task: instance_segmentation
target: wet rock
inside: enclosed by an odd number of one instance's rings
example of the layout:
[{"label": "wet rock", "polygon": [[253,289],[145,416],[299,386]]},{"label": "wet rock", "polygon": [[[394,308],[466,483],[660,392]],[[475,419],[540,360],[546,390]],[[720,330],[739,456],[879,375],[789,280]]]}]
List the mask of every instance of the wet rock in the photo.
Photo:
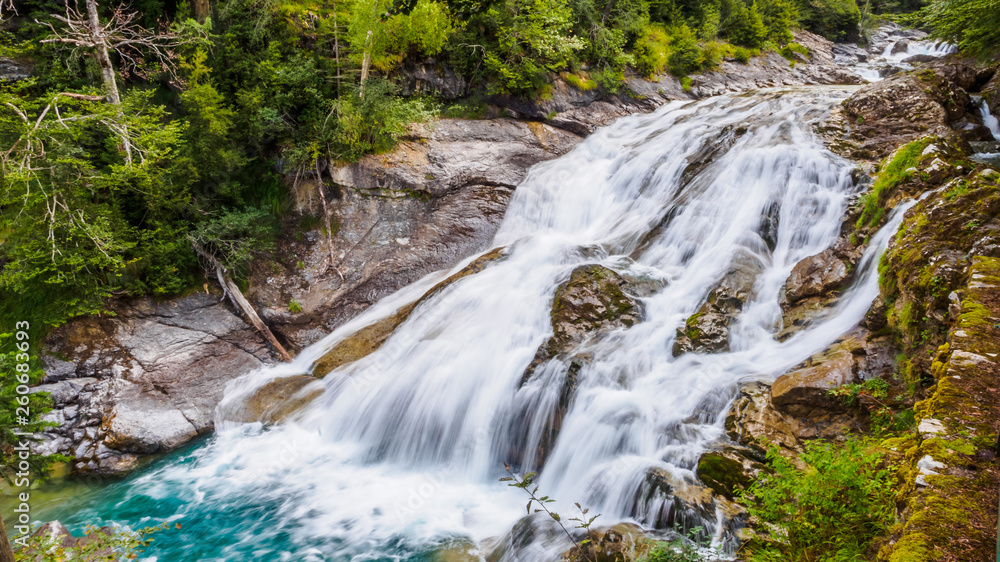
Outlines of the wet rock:
[{"label": "wet rock", "polygon": [[913,55],[902,60],[902,62],[910,64],[923,63],[933,61],[938,57],[932,55],[926,54],[916,54],[918,55]]},{"label": "wet rock", "polygon": [[832,141],[831,148],[844,155],[861,160],[881,159],[901,145],[926,135],[954,136],[951,125],[975,110],[972,100],[964,90],[932,69],[926,68],[911,74],[902,74],[868,85],[857,91],[832,112],[822,129]]},{"label": "wet rock", "polygon": [[805,298],[823,295],[840,288],[850,276],[848,265],[843,259],[839,258],[834,249],[827,249],[796,264],[786,282],[785,291],[786,299],[792,304]]},{"label": "wet rock", "polygon": [[735,257],[729,270],[719,284],[709,295],[705,304],[694,314],[685,321],[684,327],[678,330],[672,353],[676,357],[688,352],[712,352],[727,351],[729,347],[729,329],[740,313],[746,300],[751,296],[756,277],[764,266],[752,252],[745,252]]},{"label": "wet rock", "polygon": [[891,48],[890,53],[895,54],[902,53],[908,51],[909,47],[909,42],[905,39],[901,39],[896,41]]},{"label": "wet rock", "polygon": [[734,443],[746,447],[748,451],[748,458],[757,462],[765,463],[767,450],[770,445],[777,445],[785,456],[792,456],[801,450],[801,446],[792,426],[782,413],[775,409],[771,401],[770,386],[760,383],[747,383],[742,386],[727,415],[725,423],[727,434]]},{"label": "wet rock", "polygon": [[591,530],[588,543],[576,546],[563,554],[560,559],[565,562],[619,562],[623,560],[639,560],[649,552],[654,543],[640,526],[630,523],[620,523],[611,527],[600,527]]},{"label": "wet rock", "polygon": [[678,331],[673,350],[673,354],[676,358],[685,353],[694,351],[708,353],[729,351],[729,326],[734,317],[713,303],[706,303],[693,315],[687,319],[683,328]]},{"label": "wet rock", "polygon": [[297,411],[323,393],[324,388],[317,378],[309,375],[298,375],[287,377],[282,377],[270,381],[259,388],[234,412],[226,412],[225,420],[246,423],[259,421],[265,423],[279,423],[285,420],[288,416]]},{"label": "wet rock", "polygon": [[505,248],[498,248],[484,254],[459,271],[433,287],[416,301],[399,309],[394,313],[386,317],[360,329],[337,344],[320,358],[312,367],[312,376],[321,378],[342,365],[359,360],[377,350],[401,323],[405,321],[419,304],[453,283],[467,276],[480,272],[494,262],[502,260],[506,255]]},{"label": "wet rock", "polygon": [[554,356],[567,353],[589,338],[618,328],[631,327],[645,315],[643,305],[627,293],[628,281],[616,272],[599,265],[590,265],[578,268],[572,272],[568,281],[557,287],[551,313],[553,336],[543,347],[547,356]]},{"label": "wet rock", "polygon": [[[548,377],[540,380],[553,381],[559,385],[558,401],[542,422],[544,428],[538,444],[527,444],[524,434],[511,436],[511,445],[504,458],[515,469],[537,470],[542,467],[558,436],[562,422],[575,392],[579,373],[590,361],[590,355],[578,349],[586,343],[616,330],[632,326],[644,317],[644,308],[641,302],[634,298],[627,279],[616,272],[600,265],[585,265],[573,270],[569,279],[557,288],[550,313],[553,335],[540,345],[535,355],[522,376],[520,384],[522,388],[535,377]],[[523,421],[541,414],[531,411],[523,411],[517,414]],[[524,467],[528,458],[533,460],[532,466]]]},{"label": "wet rock", "polygon": [[701,485],[689,476],[673,473],[663,468],[651,468],[645,479],[636,492],[632,517],[644,524],[656,528],[679,528],[688,530],[704,521],[714,519],[715,501],[709,489]]},{"label": "wet rock", "polygon": [[727,445],[719,450],[707,452],[699,459],[697,469],[697,477],[713,492],[730,500],[735,500],[739,491],[747,489],[765,465],[757,460],[758,454],[745,447]]}]

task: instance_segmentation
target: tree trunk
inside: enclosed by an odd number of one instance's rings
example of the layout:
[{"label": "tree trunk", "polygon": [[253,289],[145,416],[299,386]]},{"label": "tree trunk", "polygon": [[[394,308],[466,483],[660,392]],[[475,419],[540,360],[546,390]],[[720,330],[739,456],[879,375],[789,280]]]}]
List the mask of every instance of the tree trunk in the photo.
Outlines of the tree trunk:
[{"label": "tree trunk", "polygon": [[101,69],[103,83],[107,92],[107,101],[119,108],[120,125],[121,129],[120,133],[127,164],[132,164],[132,149],[127,127],[124,122],[124,116],[121,110],[121,99],[116,80],[115,70],[111,60],[107,40],[100,21],[96,0],[86,0],[90,30],[98,62]]},{"label": "tree trunk", "polygon": [[193,7],[196,20],[203,25],[210,15],[210,4],[209,0],[194,0]]},{"label": "tree trunk", "polygon": [[15,562],[14,554],[7,534],[2,515],[0,513],[0,562]]},{"label": "tree trunk", "polygon": [[332,239],[333,235],[331,227],[330,213],[325,195],[324,185],[321,172],[319,167],[318,158],[317,160],[315,170],[317,186],[322,206],[326,231],[326,241],[330,258],[329,266],[334,269],[343,283],[344,277],[340,272],[335,259],[333,240]]},{"label": "tree trunk", "polygon": [[365,82],[368,76],[371,62],[371,51],[373,47],[372,42],[373,34],[373,30],[368,30],[366,40],[365,50],[362,62],[361,74],[359,92],[359,97],[363,99],[364,95],[364,88]]},{"label": "tree trunk", "polygon": [[195,252],[211,264],[216,270],[218,280],[224,291],[234,305],[243,312],[247,319],[255,329],[264,336],[267,341],[273,346],[283,361],[288,362],[292,360],[289,354],[278,341],[274,335],[264,323],[236,285],[226,274],[224,269],[217,259],[208,253],[196,243],[192,241],[191,245]]}]

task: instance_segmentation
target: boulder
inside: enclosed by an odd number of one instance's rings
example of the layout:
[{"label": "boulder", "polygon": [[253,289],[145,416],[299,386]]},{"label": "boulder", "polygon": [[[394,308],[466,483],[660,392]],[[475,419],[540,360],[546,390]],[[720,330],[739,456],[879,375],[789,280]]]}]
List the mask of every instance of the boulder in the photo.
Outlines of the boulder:
[{"label": "boulder", "polygon": [[700,457],[697,468],[697,475],[701,482],[716,494],[734,501],[740,491],[748,489],[761,469],[765,468],[764,464],[757,460],[758,455],[745,447],[726,445],[719,449],[707,452]]},{"label": "boulder", "polygon": [[865,86],[850,96],[830,117],[824,125],[824,131],[833,136],[832,149],[854,159],[870,160],[883,158],[899,146],[927,135],[952,136],[951,124],[960,120],[969,112],[975,110],[972,100],[964,90],[931,69],[925,69],[912,74],[901,74]]},{"label": "boulder", "polygon": [[839,258],[833,249],[827,249],[813,256],[806,258],[794,266],[785,286],[785,295],[788,303],[794,303],[808,297],[824,295],[841,287],[851,274],[848,265],[843,259]]},{"label": "boulder", "polygon": [[736,444],[747,448],[747,457],[757,462],[765,462],[768,446],[777,445],[784,456],[793,456],[801,450],[801,445],[794,433],[793,427],[781,412],[774,408],[771,402],[770,386],[758,382],[742,385],[727,414],[725,425],[728,437]]},{"label": "boulder", "polygon": [[843,408],[842,404],[828,395],[829,390],[856,381],[855,358],[850,349],[834,349],[823,356],[819,362],[812,362],[777,378],[771,388],[771,400],[775,407],[783,413],[806,418],[816,410],[842,412]]}]

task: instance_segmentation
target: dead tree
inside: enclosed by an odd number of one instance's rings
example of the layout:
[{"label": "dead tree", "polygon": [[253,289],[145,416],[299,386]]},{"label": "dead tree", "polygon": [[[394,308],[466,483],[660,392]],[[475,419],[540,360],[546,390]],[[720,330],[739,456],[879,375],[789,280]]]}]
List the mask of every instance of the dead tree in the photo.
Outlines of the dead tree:
[{"label": "dead tree", "polygon": [[235,307],[242,311],[244,315],[253,327],[272,345],[283,361],[288,362],[292,360],[290,356],[271,331],[258,315],[255,310],[236,285],[229,277],[225,268],[215,257],[203,248],[192,239],[191,244],[194,251],[208,263],[215,271],[218,280],[224,292],[224,297],[228,296]]},{"label": "dead tree", "polygon": [[[133,72],[142,75],[142,64],[148,57],[158,61],[161,70],[167,74],[172,82],[178,83],[176,60],[176,48],[197,39],[181,37],[164,26],[158,31],[147,30],[137,23],[139,13],[120,6],[115,8],[110,19],[106,24],[102,24],[96,0],[85,0],[86,12],[80,12],[77,0],[67,1],[64,15],[52,13],[51,17],[62,24],[61,30],[47,22],[52,35],[40,43],[60,43],[73,45],[75,49],[87,49],[96,58],[101,70],[103,84],[106,92],[106,101],[120,107],[121,98],[116,76],[116,70],[111,58],[111,52],[115,53],[121,61],[121,71],[126,74]],[[133,144],[120,111],[120,123],[112,129],[121,138],[127,164],[133,161]]]}]

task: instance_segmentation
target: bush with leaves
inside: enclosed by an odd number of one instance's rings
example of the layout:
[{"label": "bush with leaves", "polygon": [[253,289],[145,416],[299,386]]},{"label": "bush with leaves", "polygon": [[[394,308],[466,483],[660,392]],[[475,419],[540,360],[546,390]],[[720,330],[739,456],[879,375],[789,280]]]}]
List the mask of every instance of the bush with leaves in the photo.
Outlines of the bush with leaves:
[{"label": "bush with leaves", "polygon": [[[146,527],[138,530],[88,527],[84,532],[84,537],[71,539],[62,544],[65,537],[54,537],[49,534],[38,534],[30,536],[27,546],[16,551],[17,559],[24,562],[123,562],[138,559],[144,548],[153,542],[151,535],[169,528],[169,523],[165,522],[159,525]],[[175,528],[181,529],[180,523]]]},{"label": "bush with leaves", "polygon": [[1000,3],[992,0],[931,0],[929,4],[908,21],[930,29],[932,37],[950,42],[956,45],[963,51],[984,60],[1000,55]]},{"label": "bush with leaves", "polygon": [[747,559],[754,562],[805,562],[815,560],[851,560],[868,559],[867,550],[872,540],[885,534],[894,521],[894,493],[892,489],[892,473],[876,443],[855,437],[843,443],[807,442],[800,459],[804,466],[800,468],[790,460],[783,457],[777,447],[772,447],[766,455],[773,471],[762,472],[760,478],[739,498],[749,515],[759,521],[758,534],[770,528],[770,536],[759,535],[742,549]]}]

